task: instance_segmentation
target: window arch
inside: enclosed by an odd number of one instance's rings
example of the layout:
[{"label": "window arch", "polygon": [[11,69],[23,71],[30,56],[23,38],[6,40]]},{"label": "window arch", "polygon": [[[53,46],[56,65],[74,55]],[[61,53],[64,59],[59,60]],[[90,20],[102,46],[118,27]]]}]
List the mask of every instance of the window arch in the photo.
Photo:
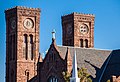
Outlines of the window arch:
[{"label": "window arch", "polygon": [[48,80],[47,82],[58,82],[58,78],[54,76],[51,76]]},{"label": "window arch", "polygon": [[24,56],[27,61],[28,58],[28,43],[27,38],[27,34],[24,34],[23,43],[23,58]]},{"label": "window arch", "polygon": [[80,47],[83,47],[83,39],[80,39]]},{"label": "window arch", "polygon": [[88,41],[89,40],[85,39],[85,48],[88,48]]}]

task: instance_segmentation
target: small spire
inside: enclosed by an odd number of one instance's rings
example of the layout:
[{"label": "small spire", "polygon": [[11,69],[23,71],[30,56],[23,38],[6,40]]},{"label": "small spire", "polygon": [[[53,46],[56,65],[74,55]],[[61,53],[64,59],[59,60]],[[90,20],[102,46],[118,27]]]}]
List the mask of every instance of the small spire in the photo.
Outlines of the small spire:
[{"label": "small spire", "polygon": [[78,78],[77,65],[76,52],[75,50],[73,60],[73,66],[72,77],[70,78],[70,82],[80,82],[80,78]]},{"label": "small spire", "polygon": [[56,33],[55,29],[53,29],[52,34],[52,39],[55,40],[55,33]]},{"label": "small spire", "polygon": [[76,51],[74,52],[73,63],[73,70],[72,77],[74,77],[78,78],[77,69],[77,64],[76,55]]},{"label": "small spire", "polygon": [[38,58],[38,62],[43,62],[42,56],[40,52],[39,54]]}]

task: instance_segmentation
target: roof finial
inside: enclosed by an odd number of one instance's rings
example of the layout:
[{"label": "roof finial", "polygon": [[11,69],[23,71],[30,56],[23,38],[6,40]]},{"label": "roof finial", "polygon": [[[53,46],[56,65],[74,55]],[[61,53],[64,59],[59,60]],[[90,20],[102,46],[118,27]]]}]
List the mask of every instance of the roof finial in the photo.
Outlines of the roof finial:
[{"label": "roof finial", "polygon": [[56,33],[55,29],[53,29],[52,34],[52,39],[55,40],[55,33]]}]

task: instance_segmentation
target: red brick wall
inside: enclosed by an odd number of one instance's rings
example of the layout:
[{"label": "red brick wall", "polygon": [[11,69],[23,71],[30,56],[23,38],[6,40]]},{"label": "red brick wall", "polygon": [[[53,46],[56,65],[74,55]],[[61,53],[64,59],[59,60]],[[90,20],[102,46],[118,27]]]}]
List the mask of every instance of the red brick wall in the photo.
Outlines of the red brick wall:
[{"label": "red brick wall", "polygon": [[[11,74],[11,70],[13,70],[14,74],[14,82],[26,82],[27,77],[26,76],[25,71],[28,70],[29,72],[29,79],[30,79],[36,75],[37,73],[37,61],[39,53],[39,30],[40,14],[40,10],[36,8],[17,7],[13,8],[12,8],[5,11],[6,21],[6,82],[11,82],[11,78],[13,78],[9,75]],[[24,39],[23,41],[24,35],[25,34],[27,34],[28,36],[28,42],[30,43],[29,35],[32,34],[33,35],[34,51],[34,56],[33,60],[29,59],[27,61],[23,55],[23,45]],[[14,43],[16,46],[14,52],[15,50],[15,58],[14,60],[10,60],[10,55],[11,57],[10,51],[14,50],[12,49],[14,48],[8,48],[12,45],[11,44],[9,41],[10,35],[13,35],[11,34],[15,34],[15,43]],[[33,26],[33,27],[29,29],[25,28],[23,24],[25,19],[28,18],[32,20],[34,25]],[[16,25],[15,29],[12,29],[11,26],[11,21],[14,16],[16,22],[15,25]]]},{"label": "red brick wall", "polygon": [[[73,46],[80,47],[80,39],[83,39],[83,42],[86,38],[88,41],[88,48],[93,48],[94,46],[94,15],[86,14],[73,13],[68,15],[62,16],[62,44],[65,46]],[[84,24],[88,26],[88,33],[84,34],[81,34],[80,30],[80,26],[83,24]]]}]

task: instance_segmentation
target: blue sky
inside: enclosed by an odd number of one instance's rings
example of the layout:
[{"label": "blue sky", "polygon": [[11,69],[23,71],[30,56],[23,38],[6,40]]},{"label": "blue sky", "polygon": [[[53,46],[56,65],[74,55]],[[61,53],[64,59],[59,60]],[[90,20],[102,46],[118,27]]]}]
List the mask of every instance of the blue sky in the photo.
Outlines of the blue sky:
[{"label": "blue sky", "polygon": [[69,14],[73,12],[87,13],[94,14],[95,16],[95,24],[94,37],[95,44],[94,42],[95,48],[106,49],[120,49],[120,0],[63,0],[65,1],[61,0],[0,0],[0,70],[0,82],[5,82],[5,47],[6,37],[5,19],[4,10],[12,7],[19,6],[24,6],[37,8],[41,8],[41,12],[40,27],[40,52],[43,53],[48,49],[51,43],[51,37],[52,37],[51,33],[52,29],[56,29],[56,43],[59,45],[63,44],[62,43],[62,33],[61,20],[61,16],[67,14]]}]

